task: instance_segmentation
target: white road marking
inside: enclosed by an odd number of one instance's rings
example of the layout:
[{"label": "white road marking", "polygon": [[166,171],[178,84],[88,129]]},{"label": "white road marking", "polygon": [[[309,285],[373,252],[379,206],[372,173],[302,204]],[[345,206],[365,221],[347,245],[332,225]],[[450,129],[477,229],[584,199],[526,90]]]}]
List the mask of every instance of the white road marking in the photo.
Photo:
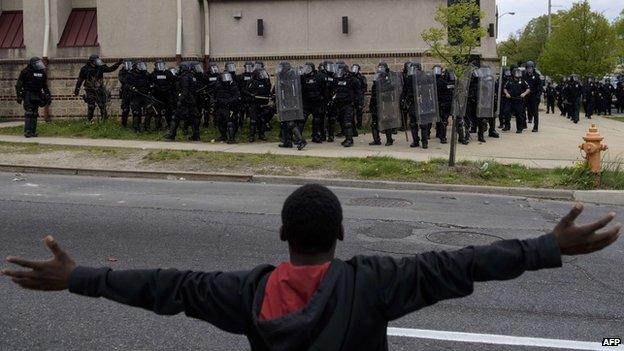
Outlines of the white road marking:
[{"label": "white road marking", "polygon": [[[489,334],[485,334],[443,331],[418,329],[396,328],[388,328],[387,333],[390,336],[395,336],[415,338],[462,342],[503,345],[538,347],[574,350],[605,350],[602,346],[601,342],[592,342],[568,340],[524,337]],[[619,347],[610,349],[621,349]]]}]

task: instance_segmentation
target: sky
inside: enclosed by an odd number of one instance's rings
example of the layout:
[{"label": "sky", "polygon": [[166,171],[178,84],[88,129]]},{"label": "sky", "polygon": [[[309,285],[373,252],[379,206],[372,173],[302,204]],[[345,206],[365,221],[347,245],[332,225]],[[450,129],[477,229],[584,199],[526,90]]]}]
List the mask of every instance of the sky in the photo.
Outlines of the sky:
[{"label": "sky", "polygon": [[[505,40],[510,34],[522,29],[532,19],[548,13],[548,0],[497,0],[497,4],[501,15],[507,12],[515,12],[514,17],[508,14],[503,16],[499,19],[499,32],[498,41]],[[616,18],[624,8],[624,0],[588,0],[593,11],[601,12],[610,22]],[[569,9],[574,2],[578,2],[579,0],[552,0],[553,13],[563,9]]]}]

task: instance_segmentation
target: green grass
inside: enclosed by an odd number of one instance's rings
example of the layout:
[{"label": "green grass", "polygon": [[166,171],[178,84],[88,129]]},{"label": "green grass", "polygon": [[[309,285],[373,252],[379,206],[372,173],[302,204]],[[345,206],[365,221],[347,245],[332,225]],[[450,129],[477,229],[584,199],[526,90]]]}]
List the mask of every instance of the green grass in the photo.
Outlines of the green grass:
[{"label": "green grass", "polygon": [[624,116],[603,116],[606,118],[614,120],[621,122],[624,122]]},{"label": "green grass", "polygon": [[[447,160],[437,159],[426,162],[407,161],[386,157],[348,158],[329,158],[302,156],[288,156],[269,154],[258,154],[254,155],[190,151],[151,151],[144,158],[144,163],[165,165],[169,163],[174,167],[192,164],[196,169],[213,170],[217,169],[240,170],[251,170],[251,173],[267,175],[305,175],[314,170],[321,170],[332,177],[353,179],[376,180],[385,180],[442,184],[459,184],[516,187],[574,189],[594,189],[594,175],[582,164],[571,168],[547,169],[528,168],[521,165],[506,165],[495,162],[481,162],[463,161],[453,168],[447,166]],[[603,174],[601,188],[608,189],[624,189],[624,174],[617,165],[606,169]]]},{"label": "green grass", "polygon": [[[40,137],[60,137],[79,138],[102,139],[131,140],[162,141],[166,130],[154,132],[151,131],[138,133],[134,133],[131,127],[126,128],[122,127],[117,119],[111,119],[104,121],[98,121],[90,122],[83,119],[79,120],[55,120],[49,123],[45,123],[39,122],[37,130]],[[208,142],[214,140],[220,136],[215,126],[211,124],[209,128],[201,128],[201,141]],[[267,131],[266,136],[269,142],[279,142],[279,123],[274,118],[271,131]],[[23,126],[0,128],[0,134],[23,135]],[[237,136],[238,142],[247,142],[247,137],[249,133],[249,123],[246,123],[244,127],[238,131]],[[185,141],[187,138],[180,127],[176,141]],[[303,134],[309,137],[310,131],[310,122]],[[129,123],[131,125],[131,117]]]},{"label": "green grass", "polygon": [[[238,173],[264,175],[303,176],[323,178],[336,178],[374,180],[383,180],[440,184],[454,184],[586,190],[595,188],[595,176],[584,163],[579,163],[572,167],[553,169],[536,169],[518,165],[505,165],[493,161],[483,162],[461,161],[454,167],[448,167],[446,159],[433,159],[427,162],[420,162],[383,157],[351,158],[331,158],[266,154],[246,154],[191,151],[161,150],[150,151],[135,149],[40,145],[33,143],[8,143],[0,142],[0,153],[7,155],[16,154],[37,154],[44,158],[46,153],[50,154],[48,159],[54,161],[58,155],[54,152],[63,151],[65,160],[71,163],[75,155],[75,167],[89,167],[85,163],[85,156],[105,161],[113,170],[115,166],[145,169],[185,171]],[[598,188],[605,189],[624,190],[624,174],[620,160],[604,163],[604,168]]]}]

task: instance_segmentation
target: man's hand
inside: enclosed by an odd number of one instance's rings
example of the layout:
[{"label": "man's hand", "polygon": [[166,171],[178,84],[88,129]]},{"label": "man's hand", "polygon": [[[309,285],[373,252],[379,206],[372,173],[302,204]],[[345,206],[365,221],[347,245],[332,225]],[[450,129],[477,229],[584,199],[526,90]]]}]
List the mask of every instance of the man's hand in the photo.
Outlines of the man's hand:
[{"label": "man's hand", "polygon": [[602,249],[608,246],[617,240],[621,227],[621,223],[601,233],[595,232],[607,226],[615,217],[615,213],[611,213],[596,222],[580,226],[576,226],[574,221],[583,212],[583,204],[577,204],[560,222],[553,231],[557,241],[560,250],[563,255],[577,255],[591,253]]},{"label": "man's hand", "polygon": [[53,254],[53,258],[47,261],[41,262],[30,261],[16,257],[7,257],[5,261],[32,269],[28,271],[18,270],[9,270],[5,269],[0,271],[0,275],[4,275],[10,277],[13,282],[19,285],[23,288],[33,290],[54,291],[67,290],[71,274],[76,266],[75,262],[62,250],[54,240],[52,236],[47,236],[44,240],[45,244]]}]

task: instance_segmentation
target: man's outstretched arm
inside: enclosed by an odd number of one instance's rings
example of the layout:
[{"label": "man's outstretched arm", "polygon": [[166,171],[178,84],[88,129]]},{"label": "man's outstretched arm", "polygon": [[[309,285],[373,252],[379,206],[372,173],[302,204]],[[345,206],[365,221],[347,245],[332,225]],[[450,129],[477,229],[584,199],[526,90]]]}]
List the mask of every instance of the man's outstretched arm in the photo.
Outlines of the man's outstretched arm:
[{"label": "man's outstretched arm", "polygon": [[10,277],[17,284],[26,289],[49,291],[60,291],[68,289],[72,293],[93,297],[103,297],[124,304],[150,310],[158,314],[171,315],[183,312],[188,316],[204,320],[220,328],[233,333],[244,333],[244,307],[239,295],[247,275],[245,272],[235,273],[178,271],[173,269],[163,270],[126,270],[114,271],[109,268],[93,268],[77,266],[67,253],[62,250],[52,237],[48,236],[43,241],[53,254],[53,258],[42,263],[9,256],[6,261],[32,270],[1,270],[0,274]]},{"label": "man's outstretched arm", "polygon": [[583,210],[582,205],[577,204],[561,221],[550,234],[528,240],[504,240],[485,246],[469,247],[451,252],[431,252],[398,259],[389,257],[373,258],[363,258],[363,263],[370,266],[375,273],[381,311],[388,320],[392,320],[419,309],[445,299],[467,296],[473,292],[474,282],[513,279],[525,272],[561,266],[561,255],[575,255],[591,253],[603,249],[617,240],[621,226],[620,224],[600,233],[596,233],[607,226],[614,219],[615,214],[611,213],[597,221],[586,225],[577,226],[573,223]]}]

